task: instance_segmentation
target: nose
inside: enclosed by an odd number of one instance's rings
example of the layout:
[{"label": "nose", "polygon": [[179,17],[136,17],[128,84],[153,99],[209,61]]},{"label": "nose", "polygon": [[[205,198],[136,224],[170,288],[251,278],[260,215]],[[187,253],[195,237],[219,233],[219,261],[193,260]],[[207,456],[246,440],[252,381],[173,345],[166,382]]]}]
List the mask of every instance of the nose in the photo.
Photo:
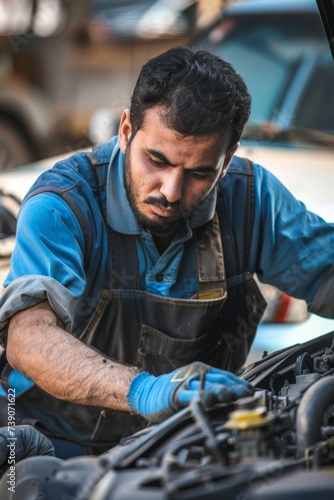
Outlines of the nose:
[{"label": "nose", "polygon": [[160,189],[161,194],[164,195],[168,202],[172,203],[180,200],[182,196],[183,186],[183,173],[174,167],[169,169],[167,173],[166,170],[163,175],[163,180]]}]

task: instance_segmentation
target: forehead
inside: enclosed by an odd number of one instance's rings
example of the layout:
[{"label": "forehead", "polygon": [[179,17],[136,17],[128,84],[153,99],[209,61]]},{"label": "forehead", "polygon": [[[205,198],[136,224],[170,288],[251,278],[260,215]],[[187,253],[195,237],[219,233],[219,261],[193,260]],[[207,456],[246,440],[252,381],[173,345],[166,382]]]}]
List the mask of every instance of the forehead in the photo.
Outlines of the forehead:
[{"label": "forehead", "polygon": [[163,118],[163,108],[159,107],[154,107],[146,111],[143,126],[137,131],[136,138],[138,135],[138,141],[145,149],[152,149],[164,153],[172,162],[181,160],[185,161],[188,156],[189,162],[193,163],[194,161],[207,164],[215,164],[226,154],[229,138],[216,135],[204,136],[189,136],[181,134],[167,126]]}]

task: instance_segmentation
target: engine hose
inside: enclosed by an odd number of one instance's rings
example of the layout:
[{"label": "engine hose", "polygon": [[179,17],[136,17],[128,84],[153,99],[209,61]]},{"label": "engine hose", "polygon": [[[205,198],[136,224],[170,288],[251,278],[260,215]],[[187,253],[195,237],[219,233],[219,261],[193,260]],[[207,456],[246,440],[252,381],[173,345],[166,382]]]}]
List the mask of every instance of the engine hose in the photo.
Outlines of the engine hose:
[{"label": "engine hose", "polygon": [[328,406],[334,402],[334,377],[332,376],[318,380],[308,388],[301,399],[297,412],[296,421],[297,443],[297,456],[301,457],[305,454],[305,449],[314,444],[322,440],[321,429],[323,415]]}]

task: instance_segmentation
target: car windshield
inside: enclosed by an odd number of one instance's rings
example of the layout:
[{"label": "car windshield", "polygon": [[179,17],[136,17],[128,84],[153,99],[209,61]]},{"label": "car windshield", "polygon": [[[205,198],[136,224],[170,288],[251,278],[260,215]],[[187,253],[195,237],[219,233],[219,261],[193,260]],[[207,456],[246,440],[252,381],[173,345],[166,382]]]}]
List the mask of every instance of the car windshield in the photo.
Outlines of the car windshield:
[{"label": "car windshield", "polygon": [[207,35],[206,40],[200,40],[200,45],[207,48],[232,64],[245,80],[253,99],[250,122],[252,126],[266,122],[273,122],[281,129],[292,127],[307,128],[334,134],[334,68],[328,49],[328,43],[320,21],[314,16],[297,17],[276,14],[269,16],[241,16],[227,18]]}]

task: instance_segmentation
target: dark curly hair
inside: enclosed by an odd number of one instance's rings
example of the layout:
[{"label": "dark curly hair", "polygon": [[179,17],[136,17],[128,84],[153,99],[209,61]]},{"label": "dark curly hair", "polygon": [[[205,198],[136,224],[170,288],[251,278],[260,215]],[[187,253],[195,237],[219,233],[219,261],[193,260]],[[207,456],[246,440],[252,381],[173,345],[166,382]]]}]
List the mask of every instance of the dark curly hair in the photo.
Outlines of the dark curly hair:
[{"label": "dark curly hair", "polygon": [[160,55],[149,60],[142,68],[132,95],[130,113],[133,130],[132,138],[143,125],[147,109],[160,104],[163,108],[161,118],[167,126],[184,135],[202,136],[230,134],[229,148],[237,143],[250,114],[251,98],[244,81],[229,63],[207,51],[193,49],[186,47],[175,47]]}]

